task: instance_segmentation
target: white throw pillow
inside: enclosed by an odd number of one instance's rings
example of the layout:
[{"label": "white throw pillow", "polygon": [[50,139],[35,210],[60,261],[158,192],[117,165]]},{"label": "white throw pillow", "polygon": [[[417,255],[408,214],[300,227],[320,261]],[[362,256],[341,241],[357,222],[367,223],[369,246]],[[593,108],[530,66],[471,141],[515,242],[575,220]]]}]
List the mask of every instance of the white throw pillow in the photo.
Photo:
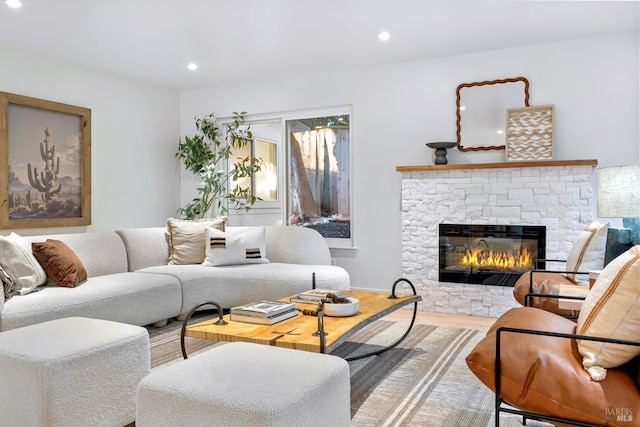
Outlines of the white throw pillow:
[{"label": "white throw pillow", "polygon": [[267,263],[270,261],[266,258],[265,241],[265,226],[258,226],[256,227],[229,227],[225,231],[221,231],[215,228],[209,228],[205,231],[206,249],[206,258],[202,265],[207,266],[237,265],[242,264],[256,264]]},{"label": "white throw pillow", "polygon": [[[587,272],[590,270],[600,270],[603,268],[606,248],[606,240],[608,228],[608,223],[602,224],[596,221],[589,225],[579,236],[572,248],[567,258],[566,269],[568,272],[575,271]],[[579,283],[588,283],[588,277],[585,275],[579,275],[567,274],[569,279]]]},{"label": "white throw pillow", "polygon": [[38,262],[32,252],[30,243],[20,235],[12,232],[7,236],[0,236],[0,265],[12,278],[15,284],[15,289],[20,291],[20,295],[24,295],[34,290],[39,286],[47,283],[47,276],[43,268]]},{"label": "white throw pillow", "polygon": [[[576,334],[625,340],[640,341],[640,272],[640,245],[637,245],[613,260],[603,269],[583,304],[577,322]],[[592,341],[581,340],[577,342],[579,351],[583,358],[583,366],[594,380],[599,381],[606,377],[606,368],[613,368],[622,365],[640,353],[640,347]]]},{"label": "white throw pillow", "polygon": [[205,240],[204,236],[205,230],[209,227],[215,227],[224,230],[228,219],[225,215],[220,217],[192,220],[169,218],[167,222],[168,241],[170,254],[168,264],[170,265],[201,264],[205,257]]}]

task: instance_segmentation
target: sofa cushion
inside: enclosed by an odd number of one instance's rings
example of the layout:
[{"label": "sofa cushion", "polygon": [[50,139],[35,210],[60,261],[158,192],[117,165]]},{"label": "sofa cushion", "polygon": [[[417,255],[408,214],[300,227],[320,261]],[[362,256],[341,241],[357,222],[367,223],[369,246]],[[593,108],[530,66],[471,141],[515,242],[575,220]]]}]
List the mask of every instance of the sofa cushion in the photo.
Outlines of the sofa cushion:
[{"label": "sofa cushion", "polygon": [[127,255],[123,241],[115,232],[83,232],[79,233],[57,234],[34,236],[25,236],[24,238],[31,243],[36,242],[41,242],[47,239],[53,239],[63,241],[78,257],[86,269],[88,277],[93,277],[123,272],[127,272]]},{"label": "sofa cushion", "polygon": [[214,218],[193,220],[187,220],[171,218],[167,219],[167,231],[169,235],[169,259],[168,264],[172,265],[201,264],[205,258],[205,230],[209,227],[215,227],[224,232],[228,217],[218,217]]},{"label": "sofa cushion", "polygon": [[64,242],[54,239],[48,239],[44,242],[36,242],[32,243],[33,254],[45,270],[51,282],[66,287],[74,287],[83,281],[87,279],[87,273],[84,266],[77,256]]},{"label": "sofa cushion", "polygon": [[327,265],[331,263],[331,256],[329,248],[326,241],[319,232],[313,229],[302,226],[266,226],[266,255],[270,262],[275,263],[305,264],[312,265]]},{"label": "sofa cushion", "polygon": [[141,326],[167,319],[178,315],[181,307],[181,290],[179,281],[172,276],[129,272],[92,277],[72,289],[54,285],[41,286],[38,291],[25,296],[12,298],[4,303],[0,325],[0,331],[7,330],[60,318],[77,316],[108,320]]},{"label": "sofa cushion", "polygon": [[268,300],[279,299],[311,289],[313,272],[316,276],[316,287],[340,290],[350,289],[349,274],[342,267],[327,265],[308,265],[272,263],[211,267],[205,267],[201,265],[168,265],[145,268],[137,271],[158,274],[166,274],[176,277],[182,285],[182,303],[181,314],[186,313],[196,305],[204,301],[212,300],[227,308],[260,300]]},{"label": "sofa cushion", "polygon": [[128,270],[133,271],[150,266],[163,265],[167,265],[169,256],[168,235],[166,226],[164,227],[152,227],[121,229],[116,231],[124,243],[126,248],[128,264]]},{"label": "sofa cushion", "polygon": [[[611,369],[605,381],[598,382],[592,381],[589,375],[582,367],[582,360],[574,339],[505,332],[501,334],[501,396],[508,403],[522,410],[562,417],[600,425],[629,426],[628,422],[616,422],[615,417],[611,421],[610,408],[628,408],[634,415],[640,413],[640,395],[633,379],[624,369]],[[574,332],[576,324],[570,320],[546,311],[529,307],[518,307],[510,310],[500,317],[466,358],[467,366],[490,390],[495,390],[496,331],[500,327],[519,328],[569,334]]]},{"label": "sofa cushion", "polygon": [[269,262],[265,255],[265,226],[257,226],[255,227],[227,227],[224,232],[214,227],[208,227],[205,232],[206,257],[202,265],[207,266],[239,265],[242,264],[260,264]]},{"label": "sofa cushion", "polygon": [[[579,334],[626,340],[640,341],[640,245],[636,245],[616,258],[604,268],[584,302],[577,323],[577,330]],[[583,358],[582,364],[594,380],[601,381],[606,377],[606,368],[612,368],[622,365],[640,353],[640,347],[582,340],[578,344],[579,351]]]},{"label": "sofa cushion", "polygon": [[0,264],[7,273],[13,280],[16,288],[22,296],[33,291],[39,286],[45,284],[47,280],[47,274],[32,253],[29,242],[19,235],[13,232],[6,236],[0,236]]},{"label": "sofa cushion", "polygon": [[[596,221],[591,224],[579,235],[567,257],[566,267],[567,271],[577,271],[586,272],[590,270],[599,270],[603,268],[604,264],[608,223],[601,224]],[[568,274],[567,276],[574,281],[582,283],[588,283],[588,278],[584,275],[578,275]]]}]

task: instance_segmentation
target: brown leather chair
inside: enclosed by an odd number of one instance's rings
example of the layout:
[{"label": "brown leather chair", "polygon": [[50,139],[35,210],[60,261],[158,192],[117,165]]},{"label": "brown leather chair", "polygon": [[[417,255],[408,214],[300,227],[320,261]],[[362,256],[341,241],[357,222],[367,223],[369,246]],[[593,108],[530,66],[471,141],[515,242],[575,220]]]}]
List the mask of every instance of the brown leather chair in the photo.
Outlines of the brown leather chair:
[{"label": "brown leather chair", "polygon": [[[528,307],[518,307],[510,310],[501,316],[466,358],[467,365],[477,378],[495,393],[495,413],[508,412],[530,419],[545,420],[559,426],[569,425],[565,421],[572,421],[571,425],[596,426],[640,427],[640,393],[638,387],[638,357],[620,367],[608,369],[606,379],[594,382],[582,365],[582,360],[575,338],[619,342],[611,339],[575,336],[576,324],[570,320],[544,310]],[[640,342],[624,341],[632,345],[640,346]],[[496,426],[500,425],[500,417],[496,417]]]},{"label": "brown leather chair", "polygon": [[[575,299],[581,299],[576,297],[564,296],[560,295],[560,288],[564,285],[575,286],[576,282],[569,277],[569,274],[576,276],[588,276],[588,272],[577,272],[579,271],[568,272],[565,270],[549,270],[537,269],[522,274],[515,284],[513,290],[515,299],[523,306],[534,307],[539,308],[569,318],[576,318],[580,310],[574,310],[560,309],[559,304],[560,298]],[[557,262],[566,262],[558,260],[540,260],[538,261]]]},{"label": "brown leather chair", "polygon": [[529,272],[523,273],[514,286],[514,296],[519,303],[525,306],[540,308],[570,318],[576,318],[579,311],[559,309],[560,297],[573,299],[573,297],[560,296],[560,286],[565,285],[575,285],[578,280],[586,284],[588,280],[589,269],[598,270],[603,268],[605,259],[608,224],[601,224],[596,221],[591,224],[579,235],[565,260],[549,259],[536,261],[537,267],[539,262],[552,263],[557,266],[559,262],[564,264],[564,270],[556,269],[537,269]]}]

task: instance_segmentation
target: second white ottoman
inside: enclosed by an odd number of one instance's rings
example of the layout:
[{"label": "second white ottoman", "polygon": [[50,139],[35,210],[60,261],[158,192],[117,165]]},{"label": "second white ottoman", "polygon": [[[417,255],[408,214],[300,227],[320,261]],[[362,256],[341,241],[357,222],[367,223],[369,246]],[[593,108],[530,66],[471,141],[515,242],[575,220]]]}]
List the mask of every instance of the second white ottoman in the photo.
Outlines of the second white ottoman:
[{"label": "second white ottoman", "polygon": [[226,427],[243,426],[328,426],[337,427],[350,425],[350,376],[347,362],[335,356],[240,342],[235,342],[219,346],[169,366],[158,368],[141,381],[137,391],[136,404],[136,427],[191,426],[217,425]]},{"label": "second white ottoman", "polygon": [[148,332],[145,328],[110,321],[76,317],[70,317],[14,329],[0,333],[0,425],[4,427],[46,426],[83,427],[90,426],[121,427],[134,421],[135,411],[135,391],[140,380],[150,372],[150,353]]}]

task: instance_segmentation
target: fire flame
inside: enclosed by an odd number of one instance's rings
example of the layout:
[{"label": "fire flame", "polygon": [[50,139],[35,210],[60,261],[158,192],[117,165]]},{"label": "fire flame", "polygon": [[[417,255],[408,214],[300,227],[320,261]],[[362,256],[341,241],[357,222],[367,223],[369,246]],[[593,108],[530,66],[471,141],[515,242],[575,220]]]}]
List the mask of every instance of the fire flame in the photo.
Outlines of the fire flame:
[{"label": "fire flame", "polygon": [[460,264],[465,266],[482,267],[488,267],[508,270],[516,268],[525,269],[531,269],[533,265],[532,257],[527,248],[525,248],[514,255],[511,251],[494,253],[493,250],[482,250],[478,247],[471,249],[467,249],[460,260]]}]

